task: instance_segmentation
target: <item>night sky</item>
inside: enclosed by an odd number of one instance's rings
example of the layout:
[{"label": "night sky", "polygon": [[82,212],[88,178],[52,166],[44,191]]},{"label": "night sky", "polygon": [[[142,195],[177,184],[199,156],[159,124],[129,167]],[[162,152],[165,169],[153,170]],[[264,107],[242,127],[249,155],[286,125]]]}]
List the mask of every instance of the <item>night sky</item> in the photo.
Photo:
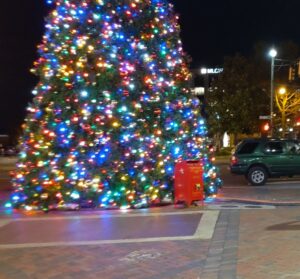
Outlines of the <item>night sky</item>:
[{"label": "night sky", "polygon": [[[222,64],[224,56],[233,55],[238,52],[245,55],[250,54],[255,43],[260,40],[268,42],[271,46],[283,41],[291,40],[300,45],[300,33],[299,22],[300,4],[299,0],[217,0],[170,0],[175,6],[176,11],[180,14],[180,22],[182,30],[182,39],[185,51],[193,58],[192,67],[211,66],[218,66]],[[36,46],[41,40],[44,28],[44,18],[50,10],[43,0],[7,0],[1,1],[0,12],[0,92],[1,96],[0,107],[0,134],[7,133],[14,134],[19,128],[25,115],[25,109],[31,98],[31,91],[37,82],[37,78],[30,74],[29,70],[37,57]]]}]

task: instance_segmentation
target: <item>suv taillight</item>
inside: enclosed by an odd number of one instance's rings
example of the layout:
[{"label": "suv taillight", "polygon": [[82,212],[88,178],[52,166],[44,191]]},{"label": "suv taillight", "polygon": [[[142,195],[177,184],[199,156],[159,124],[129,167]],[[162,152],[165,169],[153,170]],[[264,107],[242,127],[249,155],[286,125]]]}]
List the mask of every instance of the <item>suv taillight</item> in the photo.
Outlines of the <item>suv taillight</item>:
[{"label": "suv taillight", "polygon": [[231,164],[234,165],[238,163],[238,158],[236,156],[232,156],[231,159]]}]

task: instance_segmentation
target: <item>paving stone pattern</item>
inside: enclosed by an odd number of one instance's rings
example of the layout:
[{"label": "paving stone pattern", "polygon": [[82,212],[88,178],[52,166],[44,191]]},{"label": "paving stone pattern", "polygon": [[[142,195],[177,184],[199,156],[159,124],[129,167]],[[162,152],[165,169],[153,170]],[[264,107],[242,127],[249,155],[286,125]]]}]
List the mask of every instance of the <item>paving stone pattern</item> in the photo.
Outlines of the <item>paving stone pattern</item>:
[{"label": "paving stone pattern", "polygon": [[254,211],[242,211],[240,219],[240,239],[238,257],[239,255],[238,268],[238,279],[300,279],[300,266],[299,262],[300,256],[300,207],[283,207],[276,210],[265,210],[262,215]]},{"label": "paving stone pattern", "polygon": [[194,241],[179,241],[156,243],[145,243],[92,246],[62,247],[23,249],[0,250],[0,279],[7,279],[70,279],[94,278],[101,279],[127,279],[132,278],[136,279],[173,278],[191,279],[198,278],[201,267],[204,265],[207,252],[209,248],[209,241]]},{"label": "paving stone pattern", "polygon": [[225,210],[220,212],[219,221],[218,219],[213,237],[211,241],[207,257],[203,268],[199,277],[199,279],[236,279],[237,260],[239,236],[239,230],[240,210]]},{"label": "paving stone pattern", "polygon": [[194,240],[145,243],[115,244],[92,246],[79,246],[15,249],[0,250],[0,279],[80,279],[84,278],[99,279],[293,279],[300,278],[300,267],[299,263],[300,251],[300,207],[281,207],[270,210],[221,210],[216,226],[212,240]]},{"label": "paving stone pattern", "polygon": [[112,244],[96,246],[81,246],[15,249],[0,250],[0,279],[79,279],[83,278],[112,279],[220,279],[235,278],[238,235],[239,210],[227,210],[220,213],[212,240],[195,240],[124,244]]}]

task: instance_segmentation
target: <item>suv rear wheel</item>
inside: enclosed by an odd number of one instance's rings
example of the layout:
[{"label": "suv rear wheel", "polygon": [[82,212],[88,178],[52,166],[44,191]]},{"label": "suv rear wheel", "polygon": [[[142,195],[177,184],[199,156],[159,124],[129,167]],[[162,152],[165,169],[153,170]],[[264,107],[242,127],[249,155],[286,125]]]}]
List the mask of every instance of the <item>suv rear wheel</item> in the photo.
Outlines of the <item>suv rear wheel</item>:
[{"label": "suv rear wheel", "polygon": [[262,167],[256,166],[258,167],[253,167],[248,171],[247,178],[250,183],[255,186],[263,185],[266,183],[268,176],[267,171]]}]

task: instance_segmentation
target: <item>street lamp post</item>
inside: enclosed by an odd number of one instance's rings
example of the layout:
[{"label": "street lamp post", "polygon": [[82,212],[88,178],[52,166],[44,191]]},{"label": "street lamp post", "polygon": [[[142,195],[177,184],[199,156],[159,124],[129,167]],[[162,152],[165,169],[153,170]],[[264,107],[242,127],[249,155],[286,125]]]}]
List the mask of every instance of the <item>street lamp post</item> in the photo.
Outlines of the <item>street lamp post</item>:
[{"label": "street lamp post", "polygon": [[274,66],[275,58],[277,54],[277,52],[275,49],[271,49],[269,53],[269,54],[271,58],[271,77],[270,94],[271,98],[270,99],[270,134],[272,138],[273,136],[273,112],[274,94]]},{"label": "street lamp post", "polygon": [[281,113],[281,125],[282,131],[281,129],[282,137],[286,136],[285,135],[286,129],[286,113],[288,96],[287,95],[287,91],[285,87],[281,87],[276,95],[276,102],[279,109]]}]

